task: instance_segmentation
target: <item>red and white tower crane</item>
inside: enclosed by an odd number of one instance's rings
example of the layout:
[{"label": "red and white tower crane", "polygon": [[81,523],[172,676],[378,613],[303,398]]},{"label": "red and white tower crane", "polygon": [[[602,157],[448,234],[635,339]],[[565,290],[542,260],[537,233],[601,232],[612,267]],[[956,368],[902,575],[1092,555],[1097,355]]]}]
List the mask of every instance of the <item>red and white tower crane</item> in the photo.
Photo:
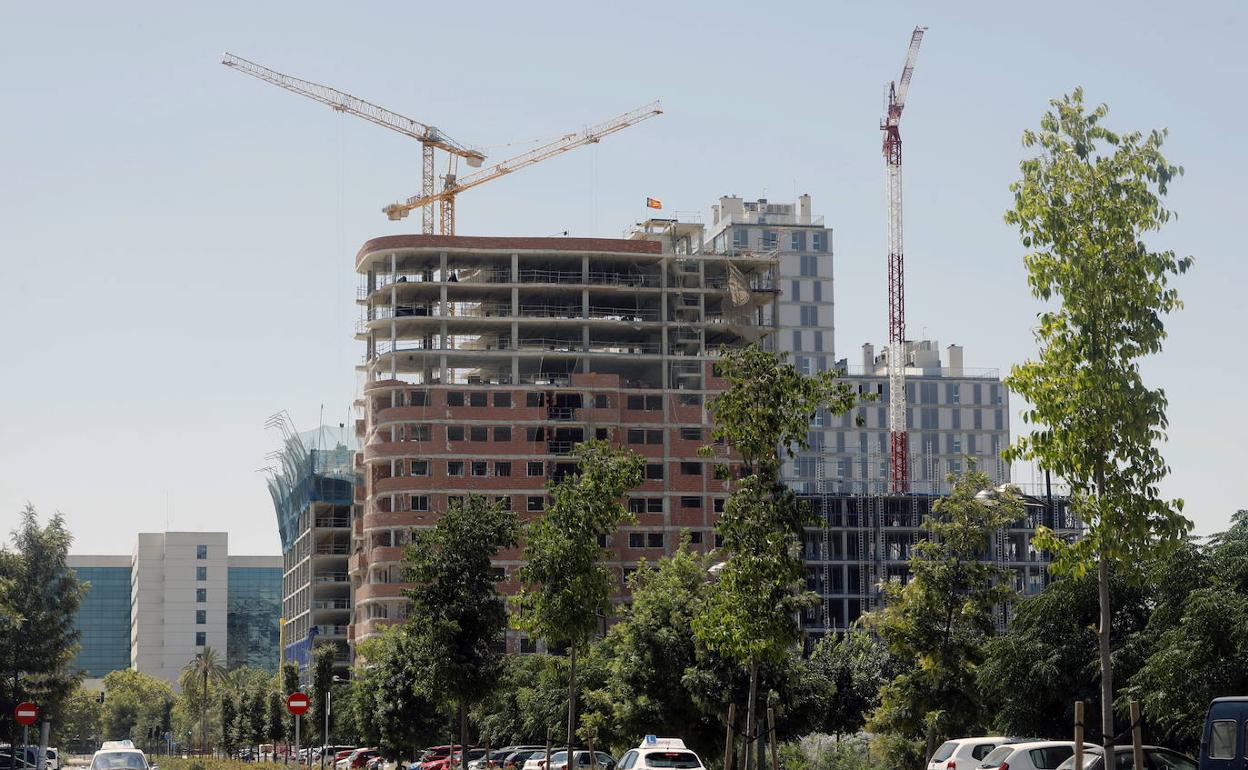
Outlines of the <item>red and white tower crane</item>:
[{"label": "red and white tower crane", "polygon": [[902,148],[899,124],[925,27],[916,27],[913,32],[904,66],[899,80],[889,84],[887,112],[880,125],[883,132],[883,152],[885,163],[887,214],[889,333],[887,358],[889,385],[890,479],[893,494],[903,494],[909,491],[909,474],[905,369],[906,364],[903,231],[902,224]]}]

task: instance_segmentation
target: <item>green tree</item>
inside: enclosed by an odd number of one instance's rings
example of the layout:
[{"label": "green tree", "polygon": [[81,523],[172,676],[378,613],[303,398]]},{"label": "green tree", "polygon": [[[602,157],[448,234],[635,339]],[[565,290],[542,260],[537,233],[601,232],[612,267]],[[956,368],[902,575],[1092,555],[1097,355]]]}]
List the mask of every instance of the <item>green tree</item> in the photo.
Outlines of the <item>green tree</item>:
[{"label": "green tree", "polygon": [[213,705],[212,685],[221,683],[226,672],[215,650],[211,647],[204,647],[193,659],[184,666],[179,675],[178,683],[186,697],[189,710],[198,715],[200,724],[199,749],[201,753],[206,750],[208,738],[208,717]]},{"label": "green tree", "polygon": [[174,698],[172,690],[167,683],[149,675],[130,669],[122,669],[108,673],[103,680],[105,700],[102,709],[102,738],[107,740],[130,739],[142,747],[152,746],[152,735],[158,736],[169,730]]},{"label": "green tree", "polygon": [[[712,651],[749,669],[750,682],[746,712],[747,736],[755,735],[757,690],[760,663],[781,661],[800,635],[796,614],[814,598],[800,590],[803,573],[799,539],[810,514],[778,476],[782,460],[807,447],[809,425],[820,408],[838,414],[851,408],[856,398],[846,383],[838,382],[834,371],[806,377],[781,355],[752,346],[725,352],[718,365],[720,374],[730,385],[707,405],[715,421],[712,437],[736,452],[742,470],[716,526],[728,557],[709,596],[692,623],[699,642]],[[754,755],[747,745],[745,770],[750,770]],[[713,448],[705,447],[703,455],[713,456]],[[720,475],[733,475],[725,468],[718,469]]]},{"label": "green tree", "polygon": [[811,673],[823,681],[824,700],[817,731],[837,737],[857,734],[862,729],[868,715],[878,707],[880,689],[897,674],[895,663],[885,647],[860,628],[843,635],[835,634],[825,635],[816,645],[810,657]]},{"label": "green tree", "polygon": [[11,706],[24,699],[39,703],[44,717],[55,724],[61,721],[63,704],[79,686],[83,674],[72,667],[80,636],[73,621],[86,590],[67,563],[68,550],[73,540],[61,514],[56,513],[42,526],[34,506],[27,504],[20,514],[18,526],[11,532],[14,550],[0,549],[0,608],[6,619],[0,626],[0,676],[0,703],[10,704],[0,714],[0,725],[6,726],[10,739],[14,738],[17,726],[13,720]]},{"label": "green tree", "polygon": [[52,741],[55,745],[64,746],[66,752],[83,753],[97,746],[100,738],[102,707],[96,694],[80,687],[66,700],[61,723],[53,723]]},{"label": "green tree", "polygon": [[641,735],[665,732],[683,737],[691,745],[706,747],[721,739],[718,714],[708,714],[681,683],[687,671],[698,666],[698,651],[691,625],[707,595],[707,569],[712,565],[709,557],[691,551],[683,541],[675,553],[656,562],[652,570],[641,564],[629,580],[631,601],[598,649],[606,661],[608,675],[605,684],[591,699],[600,702],[604,722],[630,741]]},{"label": "green tree", "polygon": [[[1003,527],[1025,516],[1021,500],[1014,489],[994,490],[987,475],[973,467],[952,481],[950,495],[935,502],[925,524],[930,536],[915,545],[909,563],[909,579],[904,585],[891,580],[882,585],[884,608],[865,617],[866,624],[880,636],[905,669],[880,690],[880,703],[867,722],[868,731],[882,736],[876,747],[885,754],[926,737],[929,757],[938,738],[969,734],[982,725],[983,711],[976,684],[976,672],[985,655],[985,647],[995,632],[996,610],[1012,598],[1011,572],[986,559],[993,536]],[[914,761],[912,756],[892,756],[893,764],[902,765]]]},{"label": "green tree", "polygon": [[[453,502],[432,529],[415,530],[404,554],[405,578],[415,586],[406,592],[411,604],[406,631],[426,672],[428,691],[453,697],[458,704],[461,746],[469,746],[467,709],[495,687],[505,651],[500,651],[507,627],[507,605],[497,589],[498,578],[491,563],[501,549],[516,547],[520,524],[516,512],[474,493],[462,502]],[[467,770],[468,752],[461,752],[463,768]]]},{"label": "green tree", "polygon": [[[565,739],[569,667],[567,657],[547,654],[531,654],[520,656],[509,656],[505,661],[499,687],[473,709],[473,718],[483,741],[488,740],[491,745],[507,745],[544,744],[549,729],[556,741]],[[601,660],[592,655],[578,667],[579,685],[587,691],[603,686],[602,665],[594,665]]]},{"label": "green tree", "polygon": [[274,690],[267,693],[266,698],[267,710],[265,726],[265,738],[274,745],[275,751],[278,743],[287,743],[290,739],[287,729],[287,719],[289,715],[286,709],[285,696]]},{"label": "green tree", "polygon": [[258,754],[260,744],[264,742],[267,734],[267,700],[265,691],[260,688],[253,686],[248,688],[240,699],[239,705],[240,723],[241,728],[240,741],[244,742],[250,747],[254,747]]},{"label": "green tree", "polygon": [[313,646],[311,666],[308,719],[304,720],[304,726],[308,728],[306,732],[309,738],[313,737],[323,745],[329,741],[324,728],[326,716],[327,692],[332,699],[333,671],[337,648],[333,643]]},{"label": "green tree", "polygon": [[[976,678],[986,701],[985,713],[993,714],[991,726],[1005,735],[1067,735],[1074,720],[1074,700],[1083,700],[1095,715],[1100,696],[1097,674],[1099,668],[1098,635],[1099,600],[1096,574],[1058,579],[1038,594],[1018,602],[1006,633],[990,640]],[[1129,581],[1117,569],[1111,578],[1111,595],[1115,609],[1111,637],[1115,669],[1128,675],[1139,668],[1141,656],[1134,650],[1137,636],[1149,622],[1152,594],[1141,581]],[[1100,734],[1095,725],[1089,725],[1088,740]]]},{"label": "green tree", "polygon": [[222,694],[220,701],[220,724],[222,749],[227,756],[234,756],[239,744],[238,731],[238,715],[239,709],[237,697],[231,693],[227,692]]},{"label": "green tree", "polygon": [[603,549],[599,540],[616,532],[621,524],[635,520],[623,503],[624,494],[641,483],[644,460],[634,453],[618,449],[603,441],[589,441],[576,447],[577,470],[548,486],[550,501],[547,513],[530,524],[526,532],[525,561],[520,570],[521,590],[516,599],[518,627],[551,643],[568,643],[569,655],[567,743],[571,752],[576,732],[576,664],[578,653],[583,652],[598,624],[598,617],[609,615],[612,574],[601,563]]},{"label": "green tree", "polygon": [[300,690],[299,671],[298,664],[292,661],[284,661],[277,675],[280,679],[280,694],[283,700],[284,740],[290,742],[294,740],[295,734],[295,717],[285,710],[285,699],[291,694]]},{"label": "green tree", "polygon": [[1128,680],[1122,699],[1139,698],[1151,726],[1157,729],[1168,744],[1194,751],[1200,741],[1199,729],[1211,698],[1241,693],[1248,689],[1248,510],[1240,510],[1233,516],[1230,530],[1213,536],[1197,558],[1184,560],[1202,566],[1198,582],[1186,584],[1172,574],[1166,575],[1183,594],[1181,603],[1165,600],[1159,601],[1145,633],[1149,655],[1140,670]]},{"label": "green tree", "polygon": [[381,753],[389,759],[412,756],[420,747],[434,742],[449,733],[447,721],[439,711],[438,704],[427,695],[425,671],[410,639],[401,626],[388,629],[379,637],[363,641],[357,650],[357,659],[366,660],[366,665],[358,666],[352,684],[356,708],[363,717],[360,725],[363,738],[376,745]]},{"label": "green tree", "polygon": [[1193,259],[1150,249],[1142,237],[1161,228],[1173,215],[1160,202],[1172,179],[1183,172],[1160,153],[1165,131],[1113,133],[1101,125],[1107,106],[1085,110],[1082,88],[1052,103],[1037,131],[1024,131],[1023,146],[1039,148],[1039,154],[1021,162],[1021,179],[1010,186],[1016,200],[1005,221],[1018,227],[1027,253],[1028,282],[1034,296],[1057,306],[1040,314],[1036,335],[1041,347],[1038,359],[1015,366],[1005,382],[1030,403],[1023,418],[1036,427],[1006,452],[1007,459],[1029,458],[1070,484],[1073,504],[1085,524],[1082,538],[1069,544],[1050,532],[1040,532],[1036,543],[1054,553],[1056,572],[1077,575],[1096,567],[1099,587],[1099,644],[1103,743],[1108,754],[1114,737],[1110,570],[1114,562],[1128,567],[1145,561],[1153,551],[1177,548],[1192,525],[1181,513],[1182,500],[1162,500],[1158,487],[1169,470],[1155,444],[1165,436],[1167,399],[1162,391],[1145,387],[1138,363],[1142,357],[1160,352],[1166,332],[1161,317],[1182,306],[1169,278],[1187,271]]}]

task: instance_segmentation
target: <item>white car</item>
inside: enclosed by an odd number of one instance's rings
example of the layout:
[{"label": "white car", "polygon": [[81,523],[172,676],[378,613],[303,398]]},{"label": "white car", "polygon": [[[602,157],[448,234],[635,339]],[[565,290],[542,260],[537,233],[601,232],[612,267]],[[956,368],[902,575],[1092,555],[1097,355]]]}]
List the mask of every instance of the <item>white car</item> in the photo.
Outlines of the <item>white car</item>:
[{"label": "white car", "polygon": [[1019,741],[1001,736],[986,736],[977,738],[962,738],[947,741],[940,746],[929,760],[928,770],[975,770],[990,752],[1002,745]]},{"label": "white car", "polygon": [[153,770],[148,764],[144,753],[140,750],[132,748],[118,748],[114,749],[105,749],[95,752],[92,758],[89,770]]},{"label": "white car", "polygon": [[[1001,745],[985,756],[978,766],[979,770],[1054,770],[1074,754],[1075,743],[1071,741],[1034,741]],[[1091,743],[1084,746],[1092,747]]]},{"label": "white car", "polygon": [[682,739],[676,738],[660,738],[648,735],[637,748],[628,751],[621,758],[616,770],[706,770],[698,755],[686,747]]},{"label": "white car", "polygon": [[47,750],[46,770],[60,770],[61,766],[58,749],[50,746]]}]

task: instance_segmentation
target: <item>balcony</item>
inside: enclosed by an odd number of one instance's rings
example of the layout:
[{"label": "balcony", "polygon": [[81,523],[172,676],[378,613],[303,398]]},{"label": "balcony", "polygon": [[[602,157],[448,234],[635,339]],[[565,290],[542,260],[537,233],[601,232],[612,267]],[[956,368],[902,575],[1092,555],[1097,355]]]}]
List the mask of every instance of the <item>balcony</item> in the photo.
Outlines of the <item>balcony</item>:
[{"label": "balcony", "polygon": [[312,627],[321,638],[345,637],[347,633],[347,626],[345,625],[317,625]]},{"label": "balcony", "polygon": [[312,610],[351,610],[351,602],[347,599],[331,599],[327,600],[317,600],[312,602]]},{"label": "balcony", "polygon": [[341,517],[319,517],[315,519],[314,526],[318,528],[350,528],[350,519],[347,515]]},{"label": "balcony", "polygon": [[329,543],[327,544],[318,544],[314,552],[317,555],[347,555],[351,552],[349,544],[341,543]]},{"label": "balcony", "polygon": [[327,573],[314,576],[313,581],[316,584],[347,584],[349,580],[348,574],[344,572],[340,573]]}]

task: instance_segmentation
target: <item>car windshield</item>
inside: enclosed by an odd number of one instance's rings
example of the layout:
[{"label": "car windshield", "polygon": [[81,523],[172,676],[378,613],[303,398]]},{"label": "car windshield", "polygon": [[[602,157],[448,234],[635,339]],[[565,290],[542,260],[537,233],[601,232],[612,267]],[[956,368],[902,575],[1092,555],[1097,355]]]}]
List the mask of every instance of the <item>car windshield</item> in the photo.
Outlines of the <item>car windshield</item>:
[{"label": "car windshield", "polygon": [[980,765],[981,768],[998,767],[1004,762],[1006,758],[1012,754],[1014,750],[1012,747],[1003,745],[998,747],[988,754],[983,760]]},{"label": "car windshield", "polygon": [[91,770],[148,770],[144,755],[137,751],[126,751],[124,752],[115,752],[97,753],[91,762]]},{"label": "car windshield", "polygon": [[954,741],[947,741],[940,746],[930,760],[933,762],[941,762],[948,759],[953,753],[957,745]]},{"label": "car windshield", "polygon": [[647,753],[645,761],[650,768],[672,768],[683,769],[700,768],[701,764],[697,756],[689,752],[671,751],[651,752]]}]

